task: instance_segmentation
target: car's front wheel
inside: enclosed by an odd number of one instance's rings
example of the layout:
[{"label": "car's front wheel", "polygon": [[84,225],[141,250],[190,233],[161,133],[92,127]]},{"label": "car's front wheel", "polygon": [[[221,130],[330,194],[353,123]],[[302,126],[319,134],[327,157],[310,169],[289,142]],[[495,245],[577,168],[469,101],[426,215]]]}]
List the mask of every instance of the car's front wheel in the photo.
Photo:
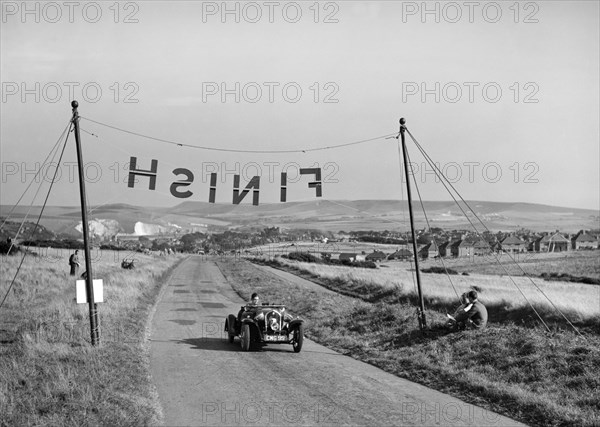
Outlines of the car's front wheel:
[{"label": "car's front wheel", "polygon": [[298,327],[294,329],[293,336],[293,344],[292,342],[294,352],[298,353],[299,352],[301,351],[303,345],[304,331],[304,324],[299,324]]},{"label": "car's front wheel", "polygon": [[251,338],[250,326],[247,324],[243,324],[241,330],[241,334],[240,339],[241,343],[241,347],[243,351],[248,351],[250,350]]}]

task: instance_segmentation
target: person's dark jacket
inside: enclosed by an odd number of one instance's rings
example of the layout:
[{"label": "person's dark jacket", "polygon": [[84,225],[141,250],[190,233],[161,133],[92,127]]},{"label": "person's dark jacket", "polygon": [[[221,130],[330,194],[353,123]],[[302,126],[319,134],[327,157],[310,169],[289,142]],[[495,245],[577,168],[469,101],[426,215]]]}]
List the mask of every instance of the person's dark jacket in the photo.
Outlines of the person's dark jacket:
[{"label": "person's dark jacket", "polygon": [[488,315],[487,310],[483,304],[478,301],[475,301],[472,307],[469,311],[460,313],[456,318],[456,322],[470,324],[478,329],[482,329],[486,327],[488,319]]}]

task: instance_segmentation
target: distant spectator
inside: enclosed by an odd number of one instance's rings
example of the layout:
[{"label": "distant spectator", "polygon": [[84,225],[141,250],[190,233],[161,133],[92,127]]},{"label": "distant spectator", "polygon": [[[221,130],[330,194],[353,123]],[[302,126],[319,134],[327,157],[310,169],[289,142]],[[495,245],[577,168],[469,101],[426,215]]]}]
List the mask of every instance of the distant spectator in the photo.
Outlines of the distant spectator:
[{"label": "distant spectator", "polygon": [[[476,290],[472,290],[467,293],[467,301],[469,305],[464,308],[458,315],[456,318],[456,322],[460,325],[461,324],[468,328],[482,329],[486,327],[488,319],[488,315],[486,307],[482,303],[478,301],[478,295]],[[466,307],[469,310],[465,311]]]},{"label": "distant spectator", "polygon": [[78,250],[74,250],[76,251],[69,257],[70,273],[71,276],[77,276],[79,267],[80,265],[78,255]]},{"label": "distant spectator", "polygon": [[469,302],[468,293],[467,291],[460,296],[460,301],[461,305],[458,307],[453,316],[455,318],[459,317],[462,314],[469,311],[472,308],[473,304]]}]

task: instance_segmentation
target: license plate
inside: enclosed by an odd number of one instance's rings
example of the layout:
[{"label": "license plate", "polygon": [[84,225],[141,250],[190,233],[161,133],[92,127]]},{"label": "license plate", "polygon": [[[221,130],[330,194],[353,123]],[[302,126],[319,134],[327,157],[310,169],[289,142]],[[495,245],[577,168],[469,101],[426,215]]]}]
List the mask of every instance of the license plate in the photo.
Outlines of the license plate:
[{"label": "license plate", "polygon": [[287,336],[281,335],[269,336],[271,335],[266,335],[265,337],[265,341],[278,341],[276,342],[283,341],[288,341],[288,340]]}]

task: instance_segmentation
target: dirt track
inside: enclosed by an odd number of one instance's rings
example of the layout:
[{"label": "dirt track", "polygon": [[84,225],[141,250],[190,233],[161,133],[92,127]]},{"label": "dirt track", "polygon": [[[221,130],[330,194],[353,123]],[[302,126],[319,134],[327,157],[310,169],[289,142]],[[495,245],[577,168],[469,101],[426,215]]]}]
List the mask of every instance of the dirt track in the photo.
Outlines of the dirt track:
[{"label": "dirt track", "polygon": [[[302,352],[295,354],[290,345],[272,345],[258,352],[242,352],[239,343],[229,344],[223,331],[225,315],[237,312],[244,302],[232,289],[214,262],[197,257],[191,257],[182,263],[166,284],[152,321],[151,344],[151,371],[163,410],[165,425],[428,425],[493,425],[498,426],[519,425],[514,421],[417,384],[396,377],[372,366],[334,352],[306,339]],[[303,279],[295,278],[294,283],[303,283]],[[306,286],[316,286],[307,281]]]}]

